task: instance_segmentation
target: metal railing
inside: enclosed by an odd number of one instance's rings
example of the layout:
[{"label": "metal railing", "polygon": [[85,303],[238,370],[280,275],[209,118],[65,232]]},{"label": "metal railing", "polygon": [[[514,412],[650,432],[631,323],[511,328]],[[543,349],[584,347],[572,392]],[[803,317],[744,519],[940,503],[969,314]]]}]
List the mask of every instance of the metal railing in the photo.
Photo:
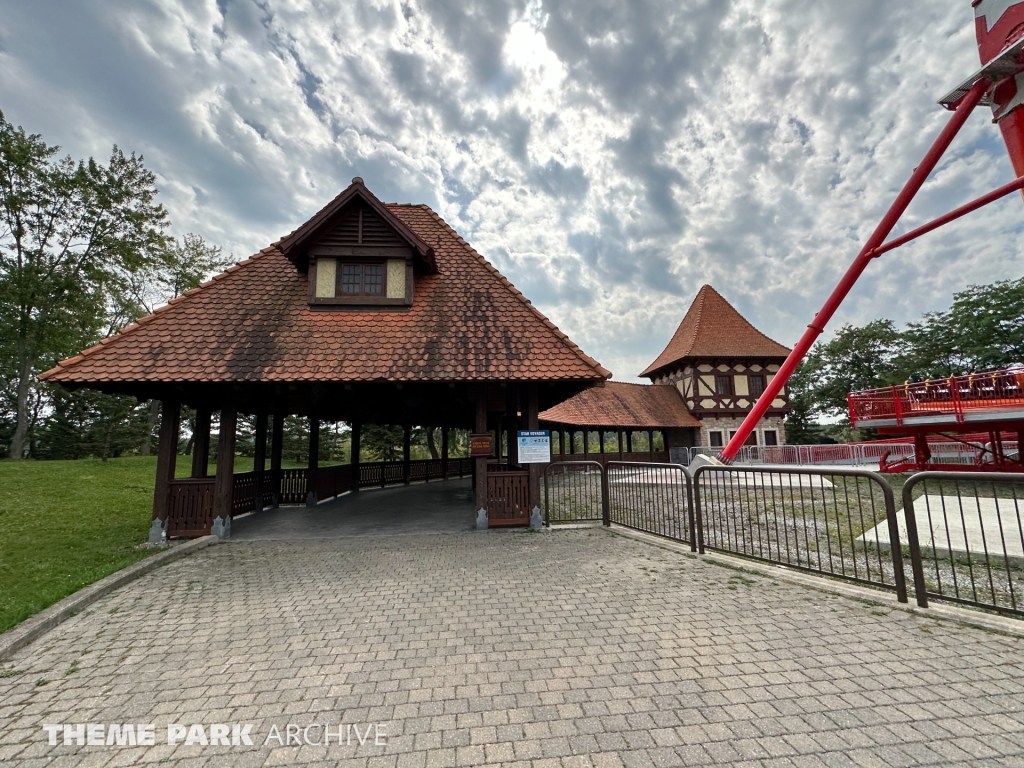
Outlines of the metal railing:
[{"label": "metal railing", "polygon": [[963,423],[965,411],[996,408],[1009,409],[1024,409],[1024,368],[984,372],[849,393],[847,397],[851,426],[863,421],[893,420],[898,427],[909,417],[937,415],[952,415],[957,423]]},{"label": "metal railing", "polygon": [[607,490],[604,467],[597,461],[570,461],[549,464],[544,471],[544,516],[546,524],[589,521],[605,521],[608,507],[606,494]]},{"label": "metal railing", "polygon": [[684,467],[675,464],[608,462],[605,477],[607,505],[606,519],[626,527],[691,544],[691,551],[696,551],[695,520],[691,476]]},{"label": "metal railing", "polygon": [[901,547],[879,547],[880,529],[888,532],[889,540],[899,540],[893,491],[882,476],[865,470],[794,468],[783,466],[747,467],[729,466],[700,466],[694,473],[694,502],[699,552],[710,549],[895,591],[900,602],[908,601]]},{"label": "metal railing", "polygon": [[1024,517],[1021,507],[1024,496],[1024,475],[1009,473],[922,472],[911,477],[903,487],[903,511],[900,534],[911,551],[916,594],[920,605],[926,606],[929,597],[983,608],[1017,616],[1024,616]]},{"label": "metal railing", "polygon": [[[868,443],[856,444],[787,445],[781,446],[742,446],[733,464],[763,464],[805,466],[827,465],[833,466],[878,467],[880,459],[884,456],[891,460],[902,458],[912,459],[915,454],[914,445],[909,443]],[[975,465],[988,448],[984,443],[972,444],[951,441],[928,443],[934,461],[949,464]],[[686,449],[687,465],[698,455],[717,456],[723,448],[702,446]],[[1016,443],[1012,441],[1003,441],[1007,450],[1016,451]]]}]

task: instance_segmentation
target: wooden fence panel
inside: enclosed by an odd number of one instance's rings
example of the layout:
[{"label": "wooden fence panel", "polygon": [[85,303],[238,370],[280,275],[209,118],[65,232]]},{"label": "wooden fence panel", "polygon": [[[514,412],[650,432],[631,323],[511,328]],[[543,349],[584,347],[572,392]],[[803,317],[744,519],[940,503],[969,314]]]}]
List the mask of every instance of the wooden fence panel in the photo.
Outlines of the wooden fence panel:
[{"label": "wooden fence panel", "polygon": [[246,473],[236,473],[233,477],[232,517],[254,511],[257,507],[258,474],[254,471]]},{"label": "wooden fence panel", "polygon": [[195,537],[207,535],[211,532],[213,521],[213,507],[215,482],[214,478],[183,478],[170,481],[167,529],[167,537]]},{"label": "wooden fence panel", "polygon": [[487,476],[487,510],[489,527],[524,525],[529,524],[529,473],[524,471],[493,471],[489,470]]},{"label": "wooden fence panel", "polygon": [[296,469],[281,469],[280,497],[279,504],[305,504],[308,492],[307,469],[303,468]]}]

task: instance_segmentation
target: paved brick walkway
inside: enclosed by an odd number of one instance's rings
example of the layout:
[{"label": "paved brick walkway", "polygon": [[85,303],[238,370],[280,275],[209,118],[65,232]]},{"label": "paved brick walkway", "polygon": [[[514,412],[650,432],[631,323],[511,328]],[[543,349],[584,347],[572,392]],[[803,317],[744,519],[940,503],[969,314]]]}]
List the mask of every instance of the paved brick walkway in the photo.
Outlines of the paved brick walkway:
[{"label": "paved brick walkway", "polygon": [[[2,666],[21,674],[0,677],[0,760],[12,764],[113,765],[160,761],[173,766],[311,764],[403,767],[497,764],[531,766],[813,765],[1024,765],[1024,641],[902,613],[868,605],[741,573],[591,528],[538,533],[506,532],[222,544],[160,569],[69,621]],[[42,723],[156,723],[157,747],[48,746]],[[272,729],[313,723],[385,725],[388,746],[263,746]],[[252,723],[253,747],[166,745],[167,724]]]}]

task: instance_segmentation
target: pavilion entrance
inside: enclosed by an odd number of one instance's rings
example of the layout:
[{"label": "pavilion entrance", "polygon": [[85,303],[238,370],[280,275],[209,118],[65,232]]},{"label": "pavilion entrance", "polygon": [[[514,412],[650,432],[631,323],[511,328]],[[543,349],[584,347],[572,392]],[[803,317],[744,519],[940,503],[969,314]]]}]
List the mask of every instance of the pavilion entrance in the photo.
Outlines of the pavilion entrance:
[{"label": "pavilion entrance", "polygon": [[232,540],[294,540],[359,536],[448,534],[463,533],[476,529],[472,478],[467,477],[366,490],[359,493],[351,493],[320,503],[316,507],[286,506],[236,518],[232,524]]},{"label": "pavilion entrance", "polygon": [[[332,500],[377,489],[461,482],[472,494],[471,508],[478,514],[478,528],[529,525],[531,513],[540,507],[540,465],[523,466],[517,461],[515,436],[518,429],[537,429],[541,387],[535,383],[496,382],[476,385],[401,385],[313,387],[232,387],[229,404],[215,391],[182,392],[181,400],[164,399],[151,539],[233,535],[232,520],[252,512],[282,507],[302,506],[311,509],[330,506]],[[366,424],[390,424],[401,422],[403,438],[402,460],[365,462],[360,439]],[[320,433],[323,423],[345,421],[351,426],[351,463],[324,466],[319,460]],[[308,418],[308,467],[283,467],[284,418],[295,413]],[[439,458],[418,460],[411,459],[411,433],[426,413],[441,422]],[[239,412],[255,415],[253,469],[245,472],[235,472],[235,442]],[[190,477],[176,477],[182,402],[196,409]],[[451,455],[453,430],[493,435],[491,456]],[[215,476],[206,476],[211,447],[211,424],[214,412],[208,404],[221,399]],[[560,387],[547,386],[546,398],[564,397]],[[356,413],[367,421],[356,421]]]}]

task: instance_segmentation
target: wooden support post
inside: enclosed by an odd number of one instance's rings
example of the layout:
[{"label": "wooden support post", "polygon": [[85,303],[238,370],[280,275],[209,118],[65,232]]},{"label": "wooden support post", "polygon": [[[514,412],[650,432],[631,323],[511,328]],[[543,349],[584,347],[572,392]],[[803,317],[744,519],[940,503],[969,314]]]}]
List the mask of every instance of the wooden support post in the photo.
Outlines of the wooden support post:
[{"label": "wooden support post", "polygon": [[442,426],[441,464],[442,476],[446,480],[448,477],[449,449],[449,426]]},{"label": "wooden support post", "polygon": [[[478,529],[486,528],[488,524],[487,515],[487,457],[476,457],[474,461],[474,477],[476,524]],[[474,425],[475,433],[482,434],[487,432],[487,385],[481,384],[477,386],[476,396],[475,421]]]},{"label": "wooden support post", "polygon": [[564,442],[565,433],[564,428],[559,428],[558,432],[559,446],[559,456],[564,459],[565,449],[565,440]]},{"label": "wooden support post", "polygon": [[360,485],[361,466],[360,462],[361,442],[361,423],[352,421],[351,426],[350,457],[350,462],[352,466],[352,492],[358,492]]},{"label": "wooden support post", "polygon": [[180,422],[180,404],[176,401],[171,401],[164,399],[162,403],[162,412],[158,446],[158,451],[154,494],[152,523],[149,535],[149,543],[159,543],[166,539],[167,523],[170,500],[170,483],[174,479]]},{"label": "wooden support post", "polygon": [[283,430],[284,414],[276,410],[274,411],[272,425],[271,449],[270,468],[274,491],[273,500],[273,506],[276,507],[280,504],[281,470],[283,447]]},{"label": "wooden support post", "polygon": [[505,422],[507,434],[507,463],[510,468],[518,465],[517,437],[518,426],[518,394],[516,385],[508,384],[506,391],[506,407]]},{"label": "wooden support post", "polygon": [[319,462],[319,447],[320,419],[318,414],[312,413],[309,417],[309,438],[306,506],[311,507],[316,506],[318,501],[317,492],[317,481]]},{"label": "wooden support post", "polygon": [[619,461],[623,461],[623,447],[624,431],[619,428],[617,438],[617,445],[619,457]]},{"label": "wooden support post", "polygon": [[257,412],[254,439],[254,471],[256,475],[256,494],[254,509],[258,511],[263,509],[263,495],[266,458],[266,450],[268,415],[265,411]]},{"label": "wooden support post", "polygon": [[650,461],[653,462],[654,460],[654,448],[653,433],[652,429],[647,431],[649,445],[649,449]]},{"label": "wooden support post", "polygon": [[583,450],[584,460],[588,460],[589,452],[589,431],[585,427],[582,433],[583,445]]},{"label": "wooden support post", "polygon": [[599,432],[599,451],[601,455],[605,454],[605,433],[603,427]]},{"label": "wooden support post", "polygon": [[411,480],[411,425],[405,424],[403,427],[403,481],[407,486]]},{"label": "wooden support post", "polygon": [[632,442],[633,438],[633,431],[628,429],[626,433],[627,447],[627,453],[633,453],[633,446]]},{"label": "wooden support post", "polygon": [[[528,465],[528,497],[531,514],[530,527],[538,530],[543,527],[543,518],[541,512],[540,475],[541,465],[534,463]],[[539,411],[539,400],[538,385],[530,382],[526,387],[526,394],[524,406],[525,426],[526,430],[535,431],[539,429],[538,415]]]},{"label": "wooden support post", "polygon": [[215,477],[213,534],[225,538],[230,536],[233,501],[235,444],[237,415],[235,405],[224,405],[221,410],[217,449],[217,465]]},{"label": "wooden support post", "polygon": [[193,437],[191,478],[204,478],[208,476],[211,418],[211,410],[205,406],[196,410],[195,427]]}]

